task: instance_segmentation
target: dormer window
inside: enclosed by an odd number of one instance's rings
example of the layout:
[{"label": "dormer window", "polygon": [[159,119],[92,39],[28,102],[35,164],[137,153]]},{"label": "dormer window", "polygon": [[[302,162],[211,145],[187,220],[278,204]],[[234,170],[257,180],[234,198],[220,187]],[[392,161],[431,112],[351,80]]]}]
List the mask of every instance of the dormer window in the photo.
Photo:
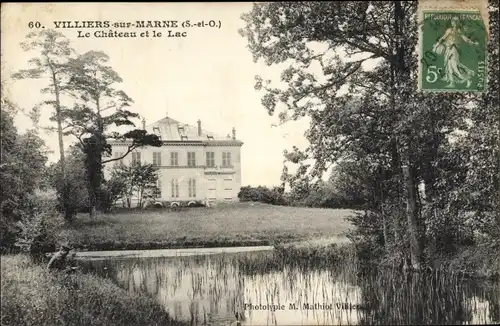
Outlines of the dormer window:
[{"label": "dormer window", "polygon": [[158,136],[161,141],[161,135],[159,126],[154,126],[153,129],[153,133]]},{"label": "dormer window", "polygon": [[186,134],[185,135],[185,130],[184,126],[180,126],[179,124],[178,129],[178,131],[180,135],[182,141],[183,140],[187,140],[188,138]]},{"label": "dormer window", "polygon": [[207,135],[207,138],[210,140],[214,140],[214,137],[211,135]]}]

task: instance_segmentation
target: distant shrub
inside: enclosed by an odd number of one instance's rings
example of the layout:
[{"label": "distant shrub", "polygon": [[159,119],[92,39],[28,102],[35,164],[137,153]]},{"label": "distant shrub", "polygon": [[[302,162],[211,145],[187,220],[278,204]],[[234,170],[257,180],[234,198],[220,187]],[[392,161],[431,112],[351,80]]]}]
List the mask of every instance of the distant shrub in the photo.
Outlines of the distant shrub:
[{"label": "distant shrub", "polygon": [[240,202],[245,202],[249,201],[258,202],[275,205],[287,205],[286,200],[283,196],[280,188],[276,188],[270,189],[266,187],[262,186],[254,187],[248,186],[244,186],[246,187],[241,187],[240,191],[238,195]]}]

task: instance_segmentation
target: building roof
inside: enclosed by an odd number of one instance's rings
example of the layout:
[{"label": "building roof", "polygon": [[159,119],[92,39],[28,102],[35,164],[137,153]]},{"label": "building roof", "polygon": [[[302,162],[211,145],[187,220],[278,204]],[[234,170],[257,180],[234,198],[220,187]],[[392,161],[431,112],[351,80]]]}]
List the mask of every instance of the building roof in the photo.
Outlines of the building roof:
[{"label": "building roof", "polygon": [[[148,133],[152,133],[157,135],[164,141],[236,141],[231,134],[235,131],[229,130],[226,135],[218,134],[200,128],[201,133],[199,133],[199,127],[182,123],[169,117],[166,117],[162,119],[146,126],[145,129]],[[198,124],[202,124],[199,120]]]}]

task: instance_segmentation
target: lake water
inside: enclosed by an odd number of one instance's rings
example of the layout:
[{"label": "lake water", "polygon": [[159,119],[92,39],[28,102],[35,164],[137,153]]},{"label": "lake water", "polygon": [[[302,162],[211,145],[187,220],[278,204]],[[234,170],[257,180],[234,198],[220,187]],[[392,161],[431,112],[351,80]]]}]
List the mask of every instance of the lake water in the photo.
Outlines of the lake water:
[{"label": "lake water", "polygon": [[84,262],[86,269],[111,278],[128,291],[138,292],[153,296],[173,318],[185,321],[192,325],[235,325],[237,319],[244,325],[340,325],[381,324],[492,324],[500,323],[500,285],[496,283],[473,281],[459,276],[428,274],[416,274],[404,275],[393,271],[373,272],[361,271],[346,264],[339,266],[329,266],[304,263],[285,264],[271,251],[227,253],[198,256],[194,255],[173,257],[88,260]]}]

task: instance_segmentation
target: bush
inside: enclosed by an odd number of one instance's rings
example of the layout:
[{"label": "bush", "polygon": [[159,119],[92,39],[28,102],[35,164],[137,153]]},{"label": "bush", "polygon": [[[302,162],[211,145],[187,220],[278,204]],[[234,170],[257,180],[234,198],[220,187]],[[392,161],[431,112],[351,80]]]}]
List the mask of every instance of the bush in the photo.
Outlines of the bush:
[{"label": "bush", "polygon": [[125,185],[123,181],[117,178],[111,178],[110,180],[106,181],[102,187],[97,195],[98,197],[98,209],[104,212],[108,212],[112,209],[116,202],[121,196],[125,187]]},{"label": "bush", "polygon": [[58,235],[64,223],[64,219],[55,209],[55,201],[44,200],[34,195],[29,197],[23,204],[24,208],[21,214],[21,220],[16,223],[18,230],[15,245],[23,251],[32,255],[36,255],[46,251],[54,249],[58,241]]},{"label": "bush", "polygon": [[347,232],[347,238],[355,245],[358,257],[363,261],[376,261],[382,257],[384,253],[384,247],[383,228],[380,215],[369,211],[362,212],[357,212],[346,218],[355,228]]},{"label": "bush", "polygon": [[255,187],[247,186],[245,187],[241,187],[240,191],[238,195],[240,202],[245,202],[249,201],[258,202],[275,205],[286,205],[286,201],[282,194],[281,188],[277,188],[271,189],[261,186]]}]

